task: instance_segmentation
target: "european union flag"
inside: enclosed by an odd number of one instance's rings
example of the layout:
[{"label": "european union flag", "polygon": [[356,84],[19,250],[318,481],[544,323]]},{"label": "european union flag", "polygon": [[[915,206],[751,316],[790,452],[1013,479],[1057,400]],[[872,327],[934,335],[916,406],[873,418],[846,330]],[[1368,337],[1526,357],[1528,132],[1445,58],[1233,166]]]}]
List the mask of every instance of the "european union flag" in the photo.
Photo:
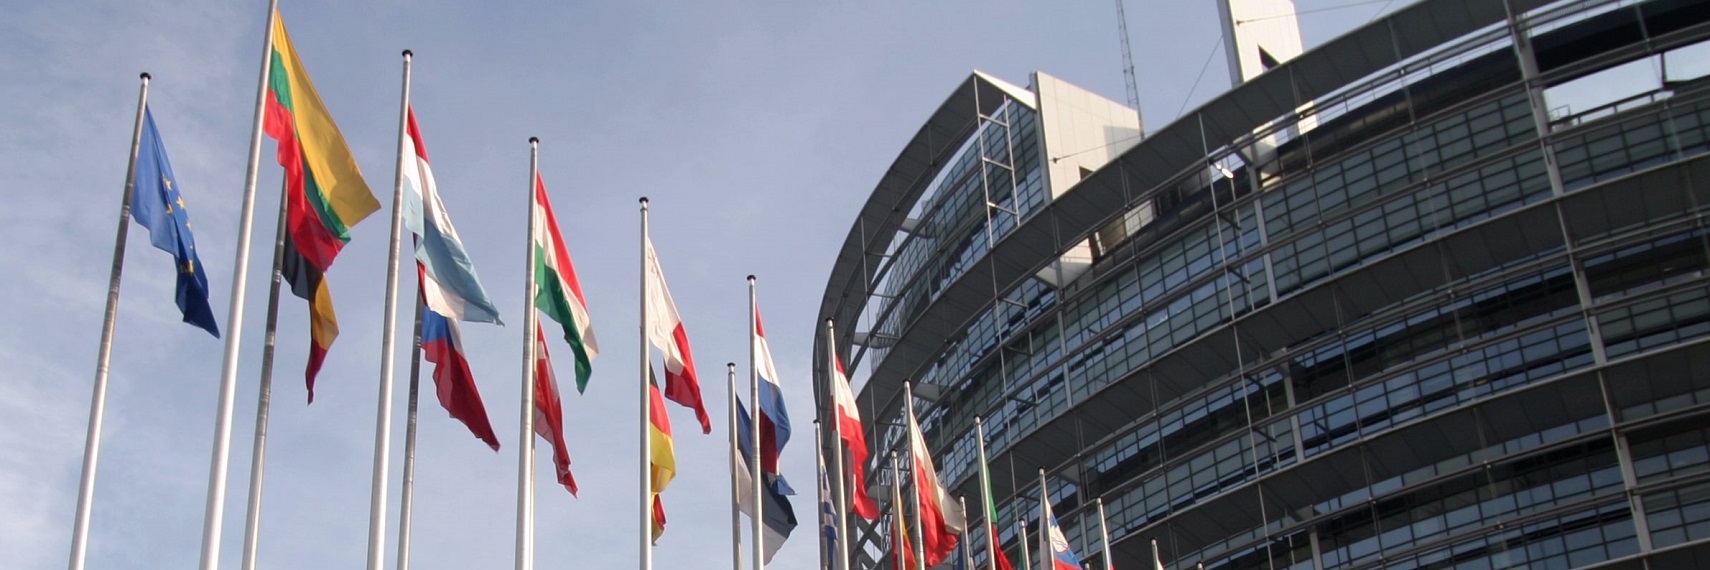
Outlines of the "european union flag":
[{"label": "european union flag", "polygon": [[219,338],[219,330],[208,301],[208,283],[201,263],[197,255],[187,210],[150,112],[145,108],[144,126],[137,161],[131,208],[131,216],[150,231],[153,245],[174,255],[177,269],[176,303],[183,314],[183,321],[201,328]]}]

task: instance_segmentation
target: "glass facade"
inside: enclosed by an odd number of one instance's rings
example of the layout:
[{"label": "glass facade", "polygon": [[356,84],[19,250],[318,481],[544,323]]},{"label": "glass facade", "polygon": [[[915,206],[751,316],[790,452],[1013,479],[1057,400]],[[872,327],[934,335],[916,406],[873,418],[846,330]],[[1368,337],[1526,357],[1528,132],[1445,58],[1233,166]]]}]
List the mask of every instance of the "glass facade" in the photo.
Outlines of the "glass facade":
[{"label": "glass facade", "polygon": [[[1070,544],[1086,558],[1101,560],[1095,499],[1102,499],[1118,565],[1149,564],[1153,539],[1166,566],[1215,569],[1574,568],[1694,546],[1710,537],[1710,334],[1710,180],[1710,116],[1710,80],[1664,83],[1626,107],[1573,114],[1542,107],[1548,86],[1710,38],[1710,1],[1556,2],[1513,16],[1519,47],[1502,21],[1325,96],[1310,129],[1279,121],[1251,136],[1223,144],[1162,184],[1126,189],[1127,202],[1102,223],[1123,224],[1124,210],[1151,212],[1145,223],[1070,229],[1099,236],[1091,271],[1060,287],[1033,277],[1000,289],[931,357],[901,368],[936,395],[915,401],[942,477],[976,502],[975,417],[982,418],[997,489],[999,539],[1013,561],[1019,557],[1017,520],[1037,539],[1037,460],[1046,457],[1052,504]],[[1014,101],[975,131],[917,207],[923,229],[900,235],[864,309],[872,331],[907,340],[917,317],[979,260],[1050,203],[1041,174],[1037,112]],[[858,536],[871,564],[884,560],[882,526]],[[862,394],[883,406],[876,421],[895,425],[897,396]],[[874,346],[853,365],[876,370],[893,354]],[[901,448],[899,429],[881,426],[878,452]],[[984,534],[972,534],[976,560],[984,560]],[[1237,165],[1221,174],[1205,164]]]}]

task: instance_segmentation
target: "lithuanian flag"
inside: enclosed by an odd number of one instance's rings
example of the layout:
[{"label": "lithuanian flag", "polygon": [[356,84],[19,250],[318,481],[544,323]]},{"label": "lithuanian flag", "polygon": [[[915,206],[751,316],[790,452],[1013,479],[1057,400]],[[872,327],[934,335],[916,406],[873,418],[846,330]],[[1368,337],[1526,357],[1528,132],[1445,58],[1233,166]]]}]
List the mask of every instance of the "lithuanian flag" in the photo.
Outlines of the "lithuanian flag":
[{"label": "lithuanian flag", "polygon": [[306,370],[306,379],[311,403],[315,379],[330,345],[338,334],[338,325],[324,275],[343,245],[349,241],[349,228],[380,208],[364,180],[346,143],[317,94],[292,45],[279,13],[275,10],[264,131],[278,142],[277,161],[285,169],[287,234],[282,271],[295,295],[309,301],[312,344]]}]

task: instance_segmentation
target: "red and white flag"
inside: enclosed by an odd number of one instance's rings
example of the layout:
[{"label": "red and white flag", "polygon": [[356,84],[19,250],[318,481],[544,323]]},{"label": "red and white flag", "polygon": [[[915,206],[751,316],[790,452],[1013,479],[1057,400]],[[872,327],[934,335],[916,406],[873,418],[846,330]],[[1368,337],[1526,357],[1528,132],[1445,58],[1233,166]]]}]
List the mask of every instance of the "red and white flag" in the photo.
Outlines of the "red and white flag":
[{"label": "red and white flag", "polygon": [[563,434],[562,409],[558,386],[548,353],[543,331],[537,322],[536,331],[536,353],[534,381],[534,416],[533,427],[536,435],[547,441],[553,451],[553,462],[558,482],[575,495],[579,490],[570,470],[570,459]]},{"label": "red and white flag", "polygon": [[878,507],[865,489],[864,467],[869,455],[857,404],[844,368],[835,351],[828,350],[832,371],[832,398],[839,436],[848,448],[851,472],[844,481],[849,484],[853,510],[864,519],[875,520],[879,517]]},{"label": "red and white flag", "polygon": [[942,563],[954,549],[959,537],[966,530],[965,515],[960,505],[940,482],[917,421],[909,413],[910,452],[914,482],[919,500],[919,520],[927,567],[935,567]]},{"label": "red and white flag", "polygon": [[646,270],[645,301],[648,318],[647,335],[651,343],[662,352],[666,380],[665,397],[694,410],[704,433],[710,433],[710,419],[704,407],[686,332],[666,284],[650,237],[645,237],[645,256]]}]

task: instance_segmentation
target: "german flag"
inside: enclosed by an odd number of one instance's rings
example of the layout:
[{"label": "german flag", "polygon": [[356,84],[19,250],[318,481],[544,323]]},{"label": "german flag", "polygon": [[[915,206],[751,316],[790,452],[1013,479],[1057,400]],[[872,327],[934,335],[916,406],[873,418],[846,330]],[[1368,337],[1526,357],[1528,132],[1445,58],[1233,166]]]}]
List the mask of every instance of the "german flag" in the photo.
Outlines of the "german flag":
[{"label": "german flag", "polygon": [[365,182],[346,143],[315,90],[294,49],[278,11],[273,12],[272,51],[263,131],[278,142],[277,161],[285,170],[287,232],[282,271],[294,294],[309,301],[312,343],[306,369],[309,402],[313,401],[315,379],[329,347],[338,335],[338,326],[324,274],[349,238],[349,228],[380,208]]}]

